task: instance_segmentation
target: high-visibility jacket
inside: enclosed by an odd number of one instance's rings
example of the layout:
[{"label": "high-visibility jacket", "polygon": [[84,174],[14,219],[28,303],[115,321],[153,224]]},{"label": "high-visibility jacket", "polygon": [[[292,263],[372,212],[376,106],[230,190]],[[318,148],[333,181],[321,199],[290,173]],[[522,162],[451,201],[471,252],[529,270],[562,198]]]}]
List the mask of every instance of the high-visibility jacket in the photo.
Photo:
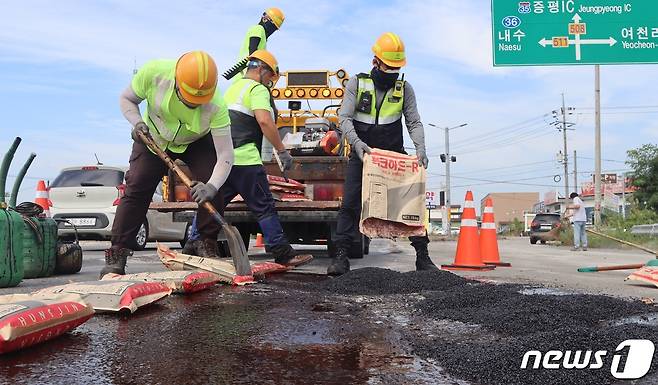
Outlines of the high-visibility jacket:
[{"label": "high-visibility jacket", "polygon": [[[250,54],[249,50],[250,40],[253,37],[258,37],[260,40],[256,50],[261,50],[266,49],[267,42],[267,38],[265,30],[263,26],[259,24],[257,24],[249,28],[243,40],[238,57],[238,61],[242,60]],[[246,72],[246,69],[241,72],[233,78],[233,83],[240,79],[243,78]]]},{"label": "high-visibility jacket", "polygon": [[[380,98],[376,93],[377,91],[372,80],[368,74],[357,74],[358,81],[357,96],[357,105],[361,98],[364,92],[371,92],[371,107],[368,113],[356,111],[352,121],[356,132],[360,139],[365,142],[368,146],[402,153],[404,152],[403,139],[403,128],[402,124],[403,106],[404,95],[393,96],[394,88],[388,89],[381,105],[377,106],[377,102]],[[401,88],[403,93],[404,87]]]},{"label": "high-visibility jacket", "polygon": [[181,102],[175,92],[175,60],[154,60],[146,63],[137,73],[134,77],[131,84],[133,90],[137,96],[147,101],[147,108],[143,113],[143,117],[155,142],[161,149],[179,153],[184,152],[189,144],[198,140],[212,132],[227,130],[230,123],[228,111],[221,94],[217,88],[211,102],[192,109]]},{"label": "high-visibility jacket", "polygon": [[241,78],[229,87],[224,95],[224,99],[228,107],[229,113],[231,120],[231,133],[233,144],[235,151],[235,165],[245,165],[262,164],[260,157],[260,153],[263,136],[262,130],[255,116],[254,110],[268,110],[274,120],[274,116],[270,101],[270,94],[268,89],[260,83],[254,80],[247,78]]},{"label": "high-visibility jacket", "polygon": [[258,50],[266,49],[267,38],[265,30],[263,26],[259,24],[256,24],[248,29],[240,49],[238,60],[242,60],[250,54],[249,52],[250,38],[255,37],[261,38],[257,49]]}]

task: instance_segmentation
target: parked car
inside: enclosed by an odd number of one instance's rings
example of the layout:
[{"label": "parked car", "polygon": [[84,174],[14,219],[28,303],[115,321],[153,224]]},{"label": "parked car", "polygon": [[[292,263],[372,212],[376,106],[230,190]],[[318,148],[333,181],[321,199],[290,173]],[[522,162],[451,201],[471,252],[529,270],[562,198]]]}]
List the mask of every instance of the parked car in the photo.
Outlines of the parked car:
[{"label": "parked car", "polygon": [[[127,172],[125,168],[99,165],[97,166],[88,166],[70,167],[63,169],[49,187],[49,196],[52,203],[51,213],[55,219],[66,219],[77,227],[80,239],[89,240],[110,240],[112,227],[117,207],[125,191],[125,176]],[[143,250],[148,241],[179,242],[183,245],[187,238],[189,224],[182,222],[173,222],[173,213],[163,213],[153,210],[148,210],[146,217],[135,238],[134,250]],[[60,223],[58,233],[60,237],[67,238],[73,237],[74,231],[72,225],[65,223]],[[156,202],[162,200],[160,185],[153,198]]]},{"label": "parked car", "polygon": [[531,244],[536,244],[538,240],[543,244],[550,240],[557,240],[559,235],[558,231],[556,230],[561,224],[561,218],[560,214],[550,213],[540,213],[535,216],[531,223],[529,235]]}]

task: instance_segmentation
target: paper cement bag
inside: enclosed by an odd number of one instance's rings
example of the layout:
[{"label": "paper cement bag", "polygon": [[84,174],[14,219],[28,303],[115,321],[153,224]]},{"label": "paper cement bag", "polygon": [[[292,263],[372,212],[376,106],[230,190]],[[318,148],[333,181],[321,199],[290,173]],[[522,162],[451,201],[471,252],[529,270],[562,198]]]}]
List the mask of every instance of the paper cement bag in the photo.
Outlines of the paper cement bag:
[{"label": "paper cement bag", "polygon": [[364,158],[362,186],[362,209],[359,225],[361,233],[371,238],[384,238],[422,236],[426,234],[425,225],[425,196],[426,172],[424,168],[419,165],[416,157],[378,149],[373,149],[370,155],[366,154]]},{"label": "paper cement bag", "polygon": [[21,349],[41,343],[57,337],[75,328],[90,319],[94,313],[93,307],[84,302],[80,295],[70,294],[52,295],[38,298],[27,294],[0,295],[0,354]]},{"label": "paper cement bag", "polygon": [[[161,261],[168,270],[175,271],[201,270],[213,273],[219,276],[222,282],[238,285],[242,285],[255,283],[255,280],[236,280],[236,273],[234,265],[228,261],[211,258],[204,258],[180,253],[170,249],[164,245],[158,243],[157,247],[157,251]],[[281,273],[290,270],[289,267],[272,262],[264,261],[266,262],[251,263],[252,276],[260,276],[273,273]]]},{"label": "paper cement bag", "polygon": [[91,281],[87,282],[80,282],[45,288],[37,291],[32,294],[36,297],[48,297],[54,294],[67,293],[77,294],[81,296],[85,302],[92,306],[95,311],[115,312],[126,311],[133,313],[140,307],[150,304],[170,295],[172,290],[164,284],[157,282],[121,281]]},{"label": "paper cement bag", "polygon": [[628,276],[625,280],[634,280],[653,285],[658,286],[658,266],[644,266],[634,272]]},{"label": "paper cement bag", "polygon": [[213,272],[200,271],[177,271],[155,272],[150,272],[122,275],[110,273],[105,275],[101,280],[130,281],[159,282],[172,289],[173,293],[182,294],[189,294],[208,289],[221,281],[221,277]]}]

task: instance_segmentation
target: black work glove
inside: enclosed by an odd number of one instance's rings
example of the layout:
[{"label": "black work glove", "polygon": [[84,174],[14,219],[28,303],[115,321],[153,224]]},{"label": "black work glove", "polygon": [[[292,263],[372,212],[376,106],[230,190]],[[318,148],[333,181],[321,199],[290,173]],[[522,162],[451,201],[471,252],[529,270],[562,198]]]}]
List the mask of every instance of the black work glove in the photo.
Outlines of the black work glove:
[{"label": "black work glove", "polygon": [[286,148],[285,150],[277,151],[277,156],[278,154],[281,164],[282,172],[286,171],[291,169],[293,164],[293,159],[291,155]]},{"label": "black work glove", "polygon": [[371,148],[366,144],[362,141],[357,141],[353,146],[353,148],[356,154],[361,161],[365,160],[364,159],[364,156],[366,153],[369,154],[371,153]]},{"label": "black work glove", "polygon": [[422,148],[416,150],[416,155],[418,159],[418,164],[424,168],[427,169],[429,162],[429,160],[427,156],[424,148]]},{"label": "black work glove", "polygon": [[138,143],[142,143],[141,139],[140,138],[137,133],[137,131],[140,131],[144,133],[144,134],[148,134],[149,132],[149,128],[146,123],[142,122],[140,122],[136,124],[131,133],[131,136],[134,141]]},{"label": "black work glove", "polygon": [[211,201],[216,195],[218,191],[213,185],[196,181],[193,181],[191,189],[191,194],[194,200],[200,205],[207,201]]}]

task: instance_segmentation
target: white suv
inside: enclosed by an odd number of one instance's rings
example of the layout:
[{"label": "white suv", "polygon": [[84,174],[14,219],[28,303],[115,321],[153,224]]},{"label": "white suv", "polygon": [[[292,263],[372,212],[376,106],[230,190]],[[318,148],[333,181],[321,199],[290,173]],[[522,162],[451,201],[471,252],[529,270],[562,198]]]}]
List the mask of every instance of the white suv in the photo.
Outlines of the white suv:
[{"label": "white suv", "polygon": [[[91,240],[110,240],[112,232],[112,227],[117,207],[125,191],[125,168],[98,165],[90,166],[69,167],[62,170],[59,175],[49,186],[49,197],[52,202],[51,215],[56,219],[67,219],[77,227],[80,239]],[[184,222],[173,222],[173,213],[161,213],[155,210],[148,210],[146,218],[136,236],[133,250],[143,250],[148,241],[179,242],[183,245],[186,240],[188,231],[188,224]],[[73,237],[74,231],[71,225],[64,223],[59,223],[59,237]],[[155,192],[153,199],[162,201],[161,193]]]}]

